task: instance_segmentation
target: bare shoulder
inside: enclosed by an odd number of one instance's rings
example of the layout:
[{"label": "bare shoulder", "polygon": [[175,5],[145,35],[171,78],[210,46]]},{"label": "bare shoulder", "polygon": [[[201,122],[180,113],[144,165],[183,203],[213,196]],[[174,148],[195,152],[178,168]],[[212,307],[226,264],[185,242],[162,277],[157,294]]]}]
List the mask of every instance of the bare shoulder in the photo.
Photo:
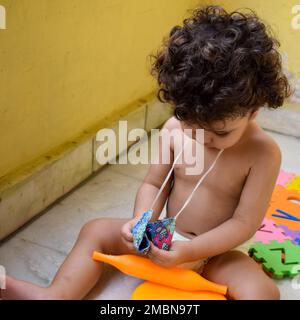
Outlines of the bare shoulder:
[{"label": "bare shoulder", "polygon": [[[162,128],[162,129],[167,130],[170,135],[180,134],[180,136],[183,132],[181,126],[180,121],[178,120],[173,116],[167,120],[164,124]],[[170,143],[169,146],[173,153],[174,150],[174,143],[173,139],[168,140],[168,138],[164,143],[168,142]]]},{"label": "bare shoulder", "polygon": [[166,129],[170,131],[174,129],[181,129],[180,121],[175,118],[175,116],[173,116],[167,120],[164,124],[162,128]]},{"label": "bare shoulder", "polygon": [[280,166],[281,162],[281,151],[276,141],[266,132],[256,124],[253,127],[253,128],[249,137],[248,141],[252,156],[253,161],[253,165],[262,165],[262,163],[270,165],[272,164],[275,166]]},{"label": "bare shoulder", "polygon": [[[173,152],[173,139],[164,139],[161,131],[164,130],[171,133],[173,129],[177,129],[181,127],[179,121],[174,117],[170,117],[164,124],[160,130],[159,139],[159,145],[157,149],[158,150],[157,154],[155,151],[154,160],[150,166],[147,174],[145,178],[144,177],[144,182],[155,186],[159,189],[163,183],[172,165],[174,157]],[[169,189],[172,179],[169,179],[166,189]],[[168,162],[165,162],[167,158]],[[152,155],[151,158],[152,161]]]}]

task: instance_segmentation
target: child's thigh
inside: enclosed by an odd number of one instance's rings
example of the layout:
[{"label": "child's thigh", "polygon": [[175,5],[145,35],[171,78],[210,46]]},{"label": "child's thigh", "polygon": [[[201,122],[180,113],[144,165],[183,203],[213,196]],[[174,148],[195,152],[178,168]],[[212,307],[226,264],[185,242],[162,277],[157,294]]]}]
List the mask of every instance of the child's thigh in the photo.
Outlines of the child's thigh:
[{"label": "child's thigh", "polygon": [[95,219],[88,222],[84,225],[80,232],[79,239],[81,244],[107,254],[135,254],[134,250],[129,250],[121,237],[121,229],[124,224],[131,219],[105,218],[98,218],[100,219]]},{"label": "child's thigh", "polygon": [[237,250],[233,250],[215,257],[210,260],[203,270],[202,276],[208,280],[228,286],[228,294],[229,298],[236,299],[279,299],[279,291],[273,280],[267,276],[260,266],[251,258],[247,255]]}]

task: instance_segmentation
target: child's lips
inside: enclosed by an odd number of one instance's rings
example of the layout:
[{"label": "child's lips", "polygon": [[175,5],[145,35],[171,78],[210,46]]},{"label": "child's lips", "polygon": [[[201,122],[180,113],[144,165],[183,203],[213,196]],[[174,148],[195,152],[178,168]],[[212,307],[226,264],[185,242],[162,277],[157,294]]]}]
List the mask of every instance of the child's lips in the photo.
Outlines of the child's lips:
[{"label": "child's lips", "polygon": [[211,146],[205,145],[206,148],[212,149],[219,150],[218,148]]}]

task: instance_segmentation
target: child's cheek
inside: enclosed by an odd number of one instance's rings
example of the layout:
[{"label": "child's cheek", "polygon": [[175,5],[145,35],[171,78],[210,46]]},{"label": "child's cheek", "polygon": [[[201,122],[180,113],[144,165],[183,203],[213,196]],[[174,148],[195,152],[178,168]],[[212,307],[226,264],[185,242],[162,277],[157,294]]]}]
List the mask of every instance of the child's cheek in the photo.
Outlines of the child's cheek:
[{"label": "child's cheek", "polygon": [[216,143],[216,148],[221,149],[225,149],[233,146],[238,143],[241,137],[242,136],[234,134],[227,137],[219,138],[217,139],[215,145]]}]

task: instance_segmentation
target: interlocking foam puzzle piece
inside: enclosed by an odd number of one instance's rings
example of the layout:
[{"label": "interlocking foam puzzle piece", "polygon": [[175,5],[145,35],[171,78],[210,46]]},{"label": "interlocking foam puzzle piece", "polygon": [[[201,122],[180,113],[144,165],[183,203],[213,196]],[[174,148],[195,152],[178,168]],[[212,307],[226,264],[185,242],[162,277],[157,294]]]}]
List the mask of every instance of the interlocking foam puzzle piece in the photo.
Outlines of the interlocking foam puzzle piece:
[{"label": "interlocking foam puzzle piece", "polygon": [[279,174],[277,178],[276,185],[279,185],[283,187],[286,187],[287,184],[291,182],[291,181],[296,175],[293,173],[285,172],[284,170],[280,170]]},{"label": "interlocking foam puzzle piece", "polygon": [[273,240],[276,240],[281,243],[282,242],[286,240],[292,240],[292,237],[285,234],[283,229],[277,227],[273,220],[266,218],[264,218],[264,219],[261,226],[255,235],[255,240],[259,242],[266,243],[268,243]]},{"label": "interlocking foam puzzle piece", "polygon": [[295,245],[289,240],[284,241],[283,243],[279,243],[274,240],[268,244],[264,244],[260,242],[254,243],[249,249],[249,254],[252,255],[255,260],[262,262],[263,268],[266,271],[271,273],[273,278],[280,279],[284,277],[284,276],[293,277],[300,273],[300,246]]},{"label": "interlocking foam puzzle piece", "polygon": [[[294,199],[295,200],[300,201],[300,192],[293,190],[288,190],[280,186],[276,186],[274,190],[270,204],[266,214],[266,218],[273,220],[276,225],[286,225],[289,229],[294,230],[300,230],[300,204],[289,201]],[[299,219],[299,221],[294,220],[281,217],[275,217],[274,214],[278,214],[277,210],[281,210],[295,217],[295,219]]]},{"label": "interlocking foam puzzle piece", "polygon": [[300,230],[290,230],[287,226],[283,225],[279,225],[278,228],[282,230],[286,236],[291,237],[292,242],[297,245],[300,245]]},{"label": "interlocking foam puzzle piece", "polygon": [[290,190],[296,190],[300,192],[300,176],[295,176],[286,186],[287,189]]},{"label": "interlocking foam puzzle piece", "polygon": [[281,192],[282,194],[283,190],[287,190],[284,187],[280,186],[275,186],[275,187],[272,194],[271,198],[269,202],[269,207],[270,207],[276,203],[281,197]]}]

